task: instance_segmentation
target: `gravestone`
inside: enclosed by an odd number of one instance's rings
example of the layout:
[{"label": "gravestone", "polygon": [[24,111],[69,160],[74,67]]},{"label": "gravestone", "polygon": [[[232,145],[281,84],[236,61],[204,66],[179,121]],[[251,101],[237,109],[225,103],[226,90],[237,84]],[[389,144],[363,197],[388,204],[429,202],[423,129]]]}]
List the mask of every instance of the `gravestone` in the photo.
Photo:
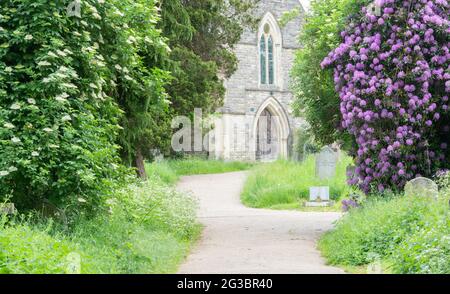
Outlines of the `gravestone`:
[{"label": "gravestone", "polygon": [[307,207],[323,207],[332,206],[333,204],[330,200],[330,190],[328,186],[323,186],[325,187],[310,187],[310,201],[306,202],[305,205]]},{"label": "gravestone", "polygon": [[316,177],[317,177],[322,180],[326,179],[330,179],[334,177],[336,173],[337,157],[336,153],[331,147],[327,146],[323,148],[322,148],[321,152],[316,156]]},{"label": "gravestone", "polygon": [[15,207],[14,203],[3,203],[5,204],[0,204],[0,215],[13,215],[17,214],[17,209]]},{"label": "gravestone", "polygon": [[313,201],[318,202],[329,201],[330,199],[330,191],[329,187],[311,187],[310,190],[310,201],[313,202]]},{"label": "gravestone", "polygon": [[430,179],[422,177],[418,177],[408,182],[405,187],[405,195],[409,196],[430,197],[428,198],[438,199],[439,191],[438,186],[435,182]]}]

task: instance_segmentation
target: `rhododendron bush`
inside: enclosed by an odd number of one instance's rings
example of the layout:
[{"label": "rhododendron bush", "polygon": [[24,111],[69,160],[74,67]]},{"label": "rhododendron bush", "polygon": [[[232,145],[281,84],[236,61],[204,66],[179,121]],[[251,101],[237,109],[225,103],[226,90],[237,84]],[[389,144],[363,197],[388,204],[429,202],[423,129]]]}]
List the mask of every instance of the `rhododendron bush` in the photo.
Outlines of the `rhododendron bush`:
[{"label": "rhododendron bush", "polygon": [[325,58],[321,65],[325,68],[330,67],[334,68],[334,80],[340,99],[341,123],[343,130],[355,137],[357,145],[354,151],[357,165],[356,174],[349,182],[360,187],[366,193],[388,189],[401,189],[407,181],[418,176],[432,176],[439,168],[449,168],[449,133],[450,52],[449,4],[447,0],[424,1],[412,0],[407,1],[377,0],[372,5],[362,8],[361,12],[351,17],[346,30],[341,33],[343,42]]}]

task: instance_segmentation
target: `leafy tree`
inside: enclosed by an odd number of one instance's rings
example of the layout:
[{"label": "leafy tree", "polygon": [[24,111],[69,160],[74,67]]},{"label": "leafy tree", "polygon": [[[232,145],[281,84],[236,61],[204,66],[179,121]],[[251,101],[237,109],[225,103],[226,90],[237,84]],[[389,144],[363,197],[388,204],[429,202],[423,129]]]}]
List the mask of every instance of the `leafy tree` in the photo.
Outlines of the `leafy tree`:
[{"label": "leafy tree", "polygon": [[152,149],[163,146],[167,146],[170,141],[170,126],[169,101],[164,87],[170,78],[169,72],[160,69],[167,67],[170,50],[156,25],[160,19],[158,11],[157,2],[153,0],[111,0],[109,6],[107,20],[100,30],[103,35],[104,43],[101,47],[110,71],[110,77],[112,85],[109,94],[114,97],[124,114],[120,123],[122,128],[119,138],[119,142],[122,147],[121,154],[126,164],[136,167],[139,176],[145,180],[146,176],[144,158],[151,156]]},{"label": "leafy tree", "polygon": [[67,11],[68,1],[30,0],[5,0],[0,3],[0,199],[10,198],[20,209],[35,207],[47,200],[55,204],[65,204],[73,210],[96,207],[115,186],[118,180],[125,174],[117,154],[116,138],[121,111],[107,92],[110,85],[109,72],[105,62],[106,56],[101,54],[102,37],[99,29],[108,24],[107,17],[111,5],[102,5],[101,1],[88,0],[83,2],[83,18],[69,15]]},{"label": "leafy tree", "polygon": [[297,53],[295,62],[291,73],[293,80],[293,90],[295,97],[294,109],[297,115],[303,117],[312,126],[311,130],[317,142],[323,145],[327,145],[337,142],[342,143],[347,150],[354,144],[354,139],[340,127],[341,116],[338,110],[340,102],[333,80],[333,71],[329,69],[322,69],[320,65],[329,52],[339,44],[341,39],[340,33],[346,25],[347,17],[357,12],[369,0],[312,0],[311,5],[311,11],[307,15],[301,32],[299,41],[302,47]]},{"label": "leafy tree", "polygon": [[258,1],[254,0],[237,1],[215,0],[162,0],[162,20],[160,26],[164,34],[169,40],[169,45],[173,49],[170,56],[172,62],[171,69],[174,78],[166,88],[171,100],[171,111],[173,115],[183,115],[192,116],[194,108],[202,108],[204,115],[213,112],[222,105],[225,92],[223,84],[223,79],[233,74],[237,68],[237,60],[233,51],[234,47],[238,42],[245,28],[254,25],[255,21],[251,11]]}]

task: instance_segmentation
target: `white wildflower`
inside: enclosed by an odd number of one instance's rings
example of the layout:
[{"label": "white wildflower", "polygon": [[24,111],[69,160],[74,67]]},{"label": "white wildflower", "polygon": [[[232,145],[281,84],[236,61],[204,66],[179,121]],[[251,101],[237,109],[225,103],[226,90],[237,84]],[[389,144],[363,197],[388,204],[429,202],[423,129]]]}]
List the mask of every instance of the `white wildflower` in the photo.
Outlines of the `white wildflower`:
[{"label": "white wildflower", "polygon": [[22,106],[18,103],[13,103],[10,107],[10,109],[15,110],[19,110],[21,107]]},{"label": "white wildflower", "polygon": [[115,68],[120,71],[122,70],[122,67],[118,64],[117,65],[116,63]]},{"label": "white wildflower", "polygon": [[48,133],[49,133],[53,132],[53,129],[49,128],[45,128],[42,130]]},{"label": "white wildflower", "polygon": [[64,122],[69,121],[73,120],[72,119],[70,115],[66,115],[62,117],[62,121]]},{"label": "white wildflower", "polygon": [[54,54],[51,50],[47,55],[54,58],[58,58],[58,57],[55,53]]},{"label": "white wildflower", "polygon": [[13,71],[12,67],[9,67],[9,66],[5,68],[5,72],[11,73]]},{"label": "white wildflower", "polygon": [[67,100],[66,98],[70,97],[69,96],[68,94],[64,92],[64,93],[61,94],[55,97],[56,100],[60,102],[66,102]]},{"label": "white wildflower", "polygon": [[64,83],[60,85],[64,86],[63,87],[75,89],[78,87],[71,83]]},{"label": "white wildflower", "polygon": [[77,200],[81,203],[86,203],[87,201],[86,200],[82,198],[78,198]]},{"label": "white wildflower", "polygon": [[0,171],[0,177],[3,177],[9,175],[9,172],[7,171]]},{"label": "white wildflower", "polygon": [[59,145],[51,144],[49,144],[48,147],[51,148],[55,149],[59,148]]},{"label": "white wildflower", "polygon": [[125,75],[124,78],[129,81],[130,81],[134,80],[128,75]]},{"label": "white wildflower", "polygon": [[10,173],[18,171],[18,169],[16,167],[12,166],[7,170],[10,172]]},{"label": "white wildflower", "polygon": [[35,105],[36,103],[35,99],[31,98],[28,98],[27,101],[29,104]]},{"label": "white wildflower", "polygon": [[29,34],[25,36],[25,40],[28,41],[32,40],[33,38],[34,37],[30,34]]},{"label": "white wildflower", "polygon": [[10,140],[15,144],[21,143],[21,140],[19,138],[15,137],[14,137]]},{"label": "white wildflower", "polygon": [[118,16],[123,17],[124,17],[124,15],[121,11],[117,9],[114,13]]},{"label": "white wildflower", "polygon": [[52,64],[47,61],[40,61],[38,64],[38,66],[52,66],[50,65]]},{"label": "white wildflower", "polygon": [[64,57],[68,56],[67,55],[64,51],[58,50],[56,52],[59,56]]},{"label": "white wildflower", "polygon": [[136,38],[132,36],[130,36],[127,41],[128,44],[132,44],[136,42]]},{"label": "white wildflower", "polygon": [[94,89],[98,89],[97,85],[93,84],[95,83],[90,83],[89,86]]},{"label": "white wildflower", "polygon": [[34,157],[38,157],[39,156],[39,152],[35,151],[34,151],[30,154]]},{"label": "white wildflower", "polygon": [[9,123],[5,123],[4,126],[5,128],[10,129],[14,129],[15,127],[13,124]]}]

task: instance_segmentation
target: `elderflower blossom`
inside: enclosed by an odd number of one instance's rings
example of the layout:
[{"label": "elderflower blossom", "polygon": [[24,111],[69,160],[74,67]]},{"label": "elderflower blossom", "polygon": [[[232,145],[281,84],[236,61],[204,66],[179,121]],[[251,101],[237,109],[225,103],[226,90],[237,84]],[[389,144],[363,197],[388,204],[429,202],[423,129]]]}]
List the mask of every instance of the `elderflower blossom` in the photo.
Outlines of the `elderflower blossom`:
[{"label": "elderflower blossom", "polygon": [[39,152],[35,151],[34,151],[30,154],[34,157],[38,157],[40,155]]},{"label": "elderflower blossom", "polygon": [[8,171],[7,171],[0,171],[0,177],[4,177],[10,174],[9,173]]},{"label": "elderflower blossom", "polygon": [[25,40],[28,41],[32,40],[33,38],[34,37],[30,34],[28,34],[25,36]]},{"label": "elderflower blossom", "polygon": [[14,110],[18,110],[21,109],[21,105],[18,103],[13,103],[10,107],[10,109]]},{"label": "elderflower blossom", "polygon": [[10,129],[14,129],[15,127],[13,124],[9,123],[5,123],[4,126],[5,128]]},{"label": "elderflower blossom", "polygon": [[31,98],[28,98],[27,101],[29,104],[33,105],[37,104],[36,103],[35,99]]},{"label": "elderflower blossom", "polygon": [[14,136],[11,140],[12,143],[16,144],[21,143],[21,140],[19,138],[15,137]]},{"label": "elderflower blossom", "polygon": [[61,120],[64,122],[71,121],[72,119],[70,115],[66,115],[64,116],[63,116]]}]

